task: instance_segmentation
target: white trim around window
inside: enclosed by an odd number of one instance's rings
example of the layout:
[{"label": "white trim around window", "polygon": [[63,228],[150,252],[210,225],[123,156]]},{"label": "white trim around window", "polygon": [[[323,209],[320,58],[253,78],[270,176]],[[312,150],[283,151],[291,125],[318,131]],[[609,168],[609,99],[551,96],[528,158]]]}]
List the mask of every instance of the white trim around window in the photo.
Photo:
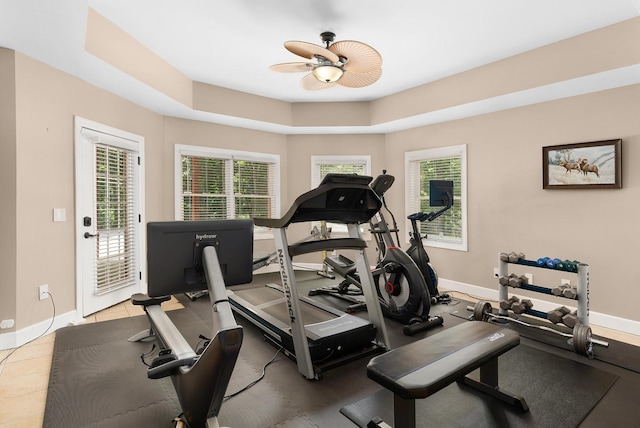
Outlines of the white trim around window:
[{"label": "white trim around window", "polygon": [[[273,165],[272,172],[270,179],[271,194],[273,198],[272,209],[273,213],[272,217],[276,218],[280,218],[280,207],[281,203],[280,198],[280,156],[276,154],[259,153],[206,147],[176,144],[174,150],[174,216],[176,220],[182,220],[182,156],[192,156],[197,157],[247,161],[267,163]],[[259,228],[254,228],[254,239],[273,239],[273,235],[270,230]],[[233,184],[233,173],[232,168],[228,168],[226,172],[232,176],[226,181]]]}]

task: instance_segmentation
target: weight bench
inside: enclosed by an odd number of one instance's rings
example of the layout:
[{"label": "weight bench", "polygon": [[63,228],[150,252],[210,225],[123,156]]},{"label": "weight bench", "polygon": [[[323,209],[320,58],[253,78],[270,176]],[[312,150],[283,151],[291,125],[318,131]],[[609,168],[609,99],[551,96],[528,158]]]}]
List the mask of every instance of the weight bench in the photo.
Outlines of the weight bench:
[{"label": "weight bench", "polygon": [[[466,322],[429,337],[395,349],[371,359],[367,367],[367,376],[394,393],[394,428],[416,427],[415,400],[432,395],[455,381],[465,384],[504,402],[523,412],[529,411],[524,398],[502,390],[498,386],[498,356],[521,343],[519,333],[492,324],[480,322]],[[377,417],[369,423],[368,427],[379,427],[388,426]],[[465,376],[480,367],[480,381]]]}]

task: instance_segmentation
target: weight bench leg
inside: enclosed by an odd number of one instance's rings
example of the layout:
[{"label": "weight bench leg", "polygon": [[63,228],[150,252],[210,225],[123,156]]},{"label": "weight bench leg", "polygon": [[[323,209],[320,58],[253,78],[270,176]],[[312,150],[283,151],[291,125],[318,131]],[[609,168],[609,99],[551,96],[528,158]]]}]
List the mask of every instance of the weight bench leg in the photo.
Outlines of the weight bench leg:
[{"label": "weight bench leg", "polygon": [[480,367],[480,381],[465,376],[463,379],[464,384],[480,391],[504,402],[514,407],[523,413],[529,410],[528,405],[523,397],[510,393],[499,388],[498,383],[498,359],[496,357]]},{"label": "weight bench leg", "polygon": [[404,399],[399,395],[394,393],[394,428],[416,428],[416,424],[415,399]]}]

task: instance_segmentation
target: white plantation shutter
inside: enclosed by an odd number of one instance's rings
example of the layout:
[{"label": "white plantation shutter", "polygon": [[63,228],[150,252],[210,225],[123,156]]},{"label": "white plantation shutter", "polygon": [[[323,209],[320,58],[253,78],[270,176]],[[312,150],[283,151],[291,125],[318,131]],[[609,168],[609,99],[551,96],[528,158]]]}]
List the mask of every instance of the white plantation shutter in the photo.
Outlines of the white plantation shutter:
[{"label": "white plantation shutter", "polygon": [[137,241],[135,232],[136,224],[139,220],[135,207],[135,173],[134,168],[137,164],[138,156],[125,149],[97,144],[95,148],[96,182],[96,211],[95,215],[97,236],[96,240],[95,275],[96,279],[95,288],[95,294],[101,295],[117,289],[135,284],[138,279],[139,271],[135,258]]}]

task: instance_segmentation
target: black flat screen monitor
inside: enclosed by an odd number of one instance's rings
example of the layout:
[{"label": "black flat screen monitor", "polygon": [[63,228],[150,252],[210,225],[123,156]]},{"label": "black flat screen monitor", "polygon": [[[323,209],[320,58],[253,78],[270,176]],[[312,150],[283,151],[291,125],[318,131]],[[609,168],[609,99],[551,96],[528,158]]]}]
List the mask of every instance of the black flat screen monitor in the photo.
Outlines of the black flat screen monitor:
[{"label": "black flat screen monitor", "polygon": [[453,206],[453,181],[443,180],[431,180],[430,185],[429,196],[430,206],[447,206],[450,202]]},{"label": "black flat screen monitor", "polygon": [[203,290],[208,288],[202,264],[202,251],[206,246],[215,245],[225,285],[231,285],[252,282],[253,238],[253,220],[204,220],[202,221],[185,221],[151,222],[147,224],[147,257],[148,279],[148,296],[155,297]]}]

